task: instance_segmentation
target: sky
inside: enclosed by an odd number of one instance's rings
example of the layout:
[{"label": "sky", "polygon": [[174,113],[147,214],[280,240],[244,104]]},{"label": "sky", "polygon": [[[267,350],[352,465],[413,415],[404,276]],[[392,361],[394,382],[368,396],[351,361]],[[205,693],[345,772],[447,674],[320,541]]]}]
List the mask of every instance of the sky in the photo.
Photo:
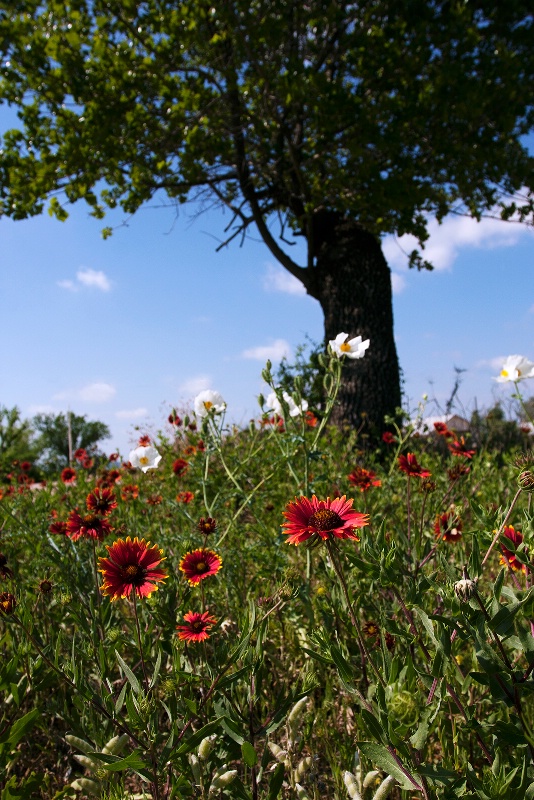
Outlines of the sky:
[{"label": "sky", "polygon": [[[39,413],[73,412],[106,422],[113,435],[102,447],[126,455],[141,433],[165,429],[169,410],[191,407],[195,394],[208,387],[220,391],[228,405],[228,419],[241,425],[259,414],[257,395],[266,389],[260,374],[268,357],[276,365],[282,356],[292,357],[298,344],[323,339],[321,306],[273,258],[264,244],[254,238],[216,251],[230,217],[216,210],[198,216],[194,206],[182,206],[178,218],[173,209],[148,205],[128,220],[117,210],[100,222],[89,217],[86,205],[70,206],[70,218],[62,224],[47,214],[23,222],[0,218],[0,293],[4,331],[0,373],[0,405],[19,408],[25,419]],[[499,401],[509,409],[514,386],[494,382],[505,356],[518,353],[534,360],[534,230],[518,224],[487,219],[479,223],[464,217],[448,217],[440,226],[431,221],[431,237],[424,255],[436,265],[432,273],[408,270],[405,253],[412,249],[410,241],[386,237],[382,247],[392,271],[395,333],[407,406],[413,410],[427,393],[426,414],[435,416],[451,394],[456,368],[463,369],[457,411],[488,408]],[[99,231],[108,224],[114,227],[113,235],[104,241]],[[525,386],[525,398],[534,395],[534,380]]]}]

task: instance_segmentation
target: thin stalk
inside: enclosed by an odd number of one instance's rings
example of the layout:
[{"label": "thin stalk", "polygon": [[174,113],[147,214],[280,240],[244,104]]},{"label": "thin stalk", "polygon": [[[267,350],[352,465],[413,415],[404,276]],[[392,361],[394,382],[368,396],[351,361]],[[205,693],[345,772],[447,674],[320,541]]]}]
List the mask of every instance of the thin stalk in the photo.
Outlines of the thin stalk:
[{"label": "thin stalk", "polygon": [[491,544],[482,562],[482,566],[484,566],[507,523],[511,515],[513,509],[523,489],[519,488],[516,493],[513,499],[508,511]]}]

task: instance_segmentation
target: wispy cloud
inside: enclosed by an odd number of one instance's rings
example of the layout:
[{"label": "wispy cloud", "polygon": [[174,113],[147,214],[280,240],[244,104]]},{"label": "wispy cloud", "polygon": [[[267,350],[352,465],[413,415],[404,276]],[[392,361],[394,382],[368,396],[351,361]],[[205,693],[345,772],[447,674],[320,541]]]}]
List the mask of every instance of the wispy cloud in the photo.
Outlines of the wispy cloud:
[{"label": "wispy cloud", "polygon": [[44,404],[36,404],[34,405],[30,405],[27,409],[27,413],[32,416],[39,414],[52,414],[57,413],[56,409],[52,405]]},{"label": "wispy cloud", "polygon": [[289,343],[283,339],[278,339],[269,345],[259,346],[247,349],[240,354],[243,359],[250,359],[264,362],[268,359],[274,361],[279,361],[284,357],[289,358],[291,354],[291,349]]},{"label": "wispy cloud", "polygon": [[391,275],[392,291],[394,295],[398,295],[405,289],[406,285],[406,281],[404,277],[400,274],[396,272],[392,272]]},{"label": "wispy cloud", "polygon": [[[429,238],[421,255],[432,264],[436,270],[447,270],[451,268],[461,248],[468,247],[491,249],[499,247],[509,247],[517,244],[520,238],[532,235],[531,229],[512,222],[506,222],[496,219],[485,218],[478,222],[472,218],[460,216],[449,216],[439,225],[435,219],[428,223]],[[391,267],[406,268],[408,261],[408,254],[419,247],[416,238],[410,235],[405,235],[398,238],[391,236],[385,238],[382,245],[385,257]]]},{"label": "wispy cloud", "polygon": [[79,270],[76,274],[76,282],[70,279],[61,280],[57,282],[58,287],[77,293],[82,287],[95,288],[106,293],[111,290],[111,283],[109,279],[103,271],[88,268]]},{"label": "wispy cloud", "polygon": [[147,416],[149,412],[146,408],[141,407],[136,409],[128,410],[121,410],[116,412],[114,416],[118,419],[127,420],[135,420]]},{"label": "wispy cloud", "polygon": [[211,387],[211,378],[207,375],[196,375],[198,376],[193,376],[185,380],[179,387],[179,391],[187,395],[197,394]]},{"label": "wispy cloud", "polygon": [[102,382],[96,382],[75,390],[67,390],[54,395],[54,400],[65,401],[69,401],[80,400],[87,403],[93,403],[98,404],[107,402],[115,396],[116,392],[116,388],[110,384]]},{"label": "wispy cloud", "polygon": [[278,292],[287,293],[293,295],[306,295],[306,289],[302,283],[281,266],[277,266],[271,263],[266,263],[266,273],[263,279],[263,287],[265,291],[272,292]]}]

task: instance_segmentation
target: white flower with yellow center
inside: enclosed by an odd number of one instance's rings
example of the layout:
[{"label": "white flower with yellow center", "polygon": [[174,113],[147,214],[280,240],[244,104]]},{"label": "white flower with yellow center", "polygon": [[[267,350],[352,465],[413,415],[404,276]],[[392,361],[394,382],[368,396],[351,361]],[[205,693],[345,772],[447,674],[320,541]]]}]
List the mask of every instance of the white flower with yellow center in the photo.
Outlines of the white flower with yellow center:
[{"label": "white flower with yellow center", "polygon": [[507,357],[500,372],[499,376],[494,379],[498,382],[516,382],[528,378],[534,377],[534,363],[523,356],[519,355],[512,355]]},{"label": "white flower with yellow center", "polygon": [[[296,417],[304,413],[308,408],[308,403],[305,399],[301,401],[301,405],[297,405],[291,396],[284,390],[282,397],[289,407],[289,415],[292,417]],[[284,412],[282,404],[275,391],[269,394],[266,400],[266,407],[274,412],[278,417],[284,417]]]},{"label": "white flower with yellow center", "polygon": [[157,468],[158,465],[162,457],[153,446],[139,446],[129,453],[129,460],[133,467],[141,469],[145,474],[150,469]]},{"label": "white flower with yellow center", "polygon": [[369,339],[363,341],[361,336],[349,339],[349,334],[342,332],[337,335],[335,339],[329,341],[330,346],[334,354],[340,358],[344,356],[351,359],[358,359],[363,357],[370,343]]},{"label": "white flower with yellow center", "polygon": [[197,416],[204,417],[208,416],[210,413],[215,414],[223,413],[226,408],[226,403],[219,392],[211,390],[204,390],[197,395],[194,400],[194,409]]}]

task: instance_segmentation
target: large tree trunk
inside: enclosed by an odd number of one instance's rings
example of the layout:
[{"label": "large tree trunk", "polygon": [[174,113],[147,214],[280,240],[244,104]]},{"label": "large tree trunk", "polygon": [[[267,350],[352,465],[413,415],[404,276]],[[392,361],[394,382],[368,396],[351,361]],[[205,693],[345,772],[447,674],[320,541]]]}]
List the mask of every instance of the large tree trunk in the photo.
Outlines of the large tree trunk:
[{"label": "large tree trunk", "polygon": [[352,221],[341,220],[330,213],[317,222],[315,238],[316,267],[310,270],[306,286],[308,293],[319,301],[324,312],[326,344],[341,332],[346,332],[350,338],[359,335],[371,341],[364,358],[352,360],[345,359],[342,384],[332,420],[339,426],[362,427],[373,436],[384,430],[384,415],[393,415],[401,403],[399,367],[393,331],[392,291],[390,270],[384,258],[379,241]]}]

